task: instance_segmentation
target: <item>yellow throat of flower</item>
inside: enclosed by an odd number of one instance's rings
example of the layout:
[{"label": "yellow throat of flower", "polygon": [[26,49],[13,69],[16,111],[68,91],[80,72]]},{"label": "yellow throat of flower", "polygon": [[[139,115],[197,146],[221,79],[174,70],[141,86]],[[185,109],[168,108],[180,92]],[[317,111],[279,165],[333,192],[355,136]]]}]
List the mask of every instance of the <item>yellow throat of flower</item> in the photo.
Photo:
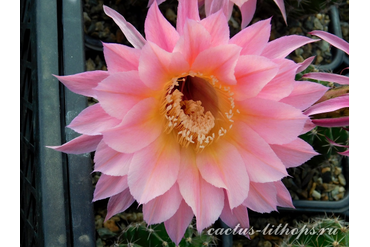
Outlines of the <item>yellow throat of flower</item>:
[{"label": "yellow throat of flower", "polygon": [[179,144],[184,147],[188,147],[190,145],[198,152],[202,150],[220,137],[226,134],[228,129],[232,128],[234,106],[234,102],[230,88],[221,86],[215,78],[208,78],[193,74],[188,76],[179,78],[175,78],[166,86],[166,93],[162,102],[162,111],[166,121],[166,134],[175,131]]}]

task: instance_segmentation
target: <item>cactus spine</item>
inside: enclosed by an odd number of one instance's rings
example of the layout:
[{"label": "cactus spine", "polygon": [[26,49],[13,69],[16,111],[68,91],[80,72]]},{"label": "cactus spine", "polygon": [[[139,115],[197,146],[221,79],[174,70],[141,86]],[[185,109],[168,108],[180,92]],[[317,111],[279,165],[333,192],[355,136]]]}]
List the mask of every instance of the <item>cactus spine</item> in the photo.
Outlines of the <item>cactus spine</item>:
[{"label": "cactus spine", "polygon": [[338,218],[319,217],[312,219],[312,222],[305,222],[297,224],[296,229],[298,229],[297,234],[289,235],[285,238],[281,247],[345,247],[349,246],[349,230],[348,225],[349,224]]}]

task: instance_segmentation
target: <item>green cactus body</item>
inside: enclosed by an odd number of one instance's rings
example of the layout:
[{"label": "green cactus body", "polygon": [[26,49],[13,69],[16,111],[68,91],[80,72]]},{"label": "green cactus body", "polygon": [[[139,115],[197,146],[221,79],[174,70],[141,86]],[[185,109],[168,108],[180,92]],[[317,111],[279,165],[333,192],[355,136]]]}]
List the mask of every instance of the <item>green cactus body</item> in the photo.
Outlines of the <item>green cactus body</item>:
[{"label": "green cactus body", "polygon": [[297,232],[291,235],[287,235],[287,237],[284,241],[281,247],[349,247],[349,229],[347,223],[337,218],[316,218],[310,223],[305,222],[296,225]]},{"label": "green cactus body", "polygon": [[215,237],[211,236],[206,233],[199,235],[194,228],[190,225],[187,229],[183,238],[180,243],[176,246],[171,240],[167,234],[165,227],[163,223],[162,224],[147,226],[144,221],[139,223],[133,223],[127,226],[122,232],[119,237],[118,247],[149,247],[147,246],[155,247],[190,247],[195,246],[199,247],[204,246],[214,246],[215,241]]}]

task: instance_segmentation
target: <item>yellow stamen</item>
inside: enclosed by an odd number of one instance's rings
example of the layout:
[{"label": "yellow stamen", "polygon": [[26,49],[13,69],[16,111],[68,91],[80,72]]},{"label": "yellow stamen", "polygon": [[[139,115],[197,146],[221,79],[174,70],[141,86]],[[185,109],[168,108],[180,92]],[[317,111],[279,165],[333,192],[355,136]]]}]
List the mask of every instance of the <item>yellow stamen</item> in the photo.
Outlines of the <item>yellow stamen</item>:
[{"label": "yellow stamen", "polygon": [[[163,114],[165,117],[167,122],[165,130],[166,133],[171,133],[172,131],[176,131],[179,144],[184,147],[192,145],[197,152],[202,150],[214,141],[217,134],[217,139],[227,133],[227,129],[231,129],[233,120],[232,119],[234,112],[234,101],[229,87],[223,87],[213,75],[209,78],[205,78],[207,82],[210,82],[214,89],[220,92],[218,95],[225,99],[229,102],[229,111],[224,113],[219,112],[220,119],[215,119],[215,116],[209,111],[205,111],[200,100],[187,99],[183,92],[187,78],[173,78],[167,86],[166,93],[163,99]],[[191,72],[189,76],[196,76],[202,78],[202,74]]]}]

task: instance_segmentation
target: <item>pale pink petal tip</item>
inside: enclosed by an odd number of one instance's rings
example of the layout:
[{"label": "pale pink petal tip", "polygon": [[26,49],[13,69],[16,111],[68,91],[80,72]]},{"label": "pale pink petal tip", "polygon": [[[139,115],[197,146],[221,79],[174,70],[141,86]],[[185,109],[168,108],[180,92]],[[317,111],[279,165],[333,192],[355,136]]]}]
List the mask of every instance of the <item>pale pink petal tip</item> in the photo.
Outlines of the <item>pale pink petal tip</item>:
[{"label": "pale pink petal tip", "polygon": [[130,191],[136,200],[141,204],[147,203],[158,196],[162,195],[168,191],[176,182],[179,170],[180,160],[180,148],[175,144],[176,138],[169,138],[165,140],[160,136],[158,139],[146,147],[135,153],[131,161],[128,176],[128,183],[130,187]]},{"label": "pale pink petal tip", "polygon": [[103,141],[101,141],[98,146],[95,153],[94,160],[95,164],[94,167],[94,172],[100,172],[108,175],[115,176],[123,176],[128,174],[129,166],[132,160],[133,154],[120,153],[116,151],[111,148]]},{"label": "pale pink petal tip", "polygon": [[287,20],[286,13],[285,9],[284,0],[274,0],[277,5],[279,8],[281,12],[285,22],[285,24],[287,24]]},{"label": "pale pink petal tip", "polygon": [[337,143],[329,138],[327,136],[326,138],[327,140],[331,145],[339,147],[343,147],[347,148],[346,150],[342,152],[338,152],[338,154],[340,154],[344,156],[349,156],[349,147],[348,145],[344,145]]},{"label": "pale pink petal tip", "polygon": [[323,113],[330,112],[347,107],[349,107],[349,95],[347,94],[342,96],[341,96],[324,101],[314,105],[307,109],[304,113],[306,115],[312,116],[313,115]]},{"label": "pale pink petal tip", "polygon": [[104,174],[101,174],[101,175],[97,183],[95,188],[93,202],[96,201],[106,198],[111,197],[121,192],[127,188],[128,187],[127,182],[127,176],[112,176]]},{"label": "pale pink petal tip", "polygon": [[294,208],[293,201],[292,203],[292,199],[288,190],[281,181],[276,181],[274,183],[277,190],[277,198],[278,206],[292,208]]},{"label": "pale pink petal tip", "polygon": [[297,74],[303,71],[312,63],[315,58],[315,56],[312,56],[306,59],[301,63],[299,63],[300,67],[298,67],[296,74],[297,72]]},{"label": "pale pink petal tip", "polygon": [[[215,160],[211,155],[200,153],[197,158],[197,162],[198,168],[203,178],[208,182],[216,187],[221,187],[227,190],[228,200],[230,204],[230,208],[233,208],[241,204],[247,196],[249,187],[248,178],[248,174],[243,160],[236,147],[225,141],[219,148],[215,150],[219,155],[219,159]],[[234,166],[224,166],[228,163],[232,163]]]},{"label": "pale pink petal tip", "polygon": [[165,221],[171,218],[179,209],[182,198],[176,183],[172,188],[162,195],[155,198],[147,203],[143,205],[143,211],[144,219],[149,225],[153,224],[157,224]]},{"label": "pale pink petal tip", "polygon": [[[232,209],[230,209],[229,204],[229,203],[226,196],[223,210],[220,216],[221,220],[228,226],[231,228],[236,229],[240,226],[245,229],[249,228],[249,221],[248,212],[247,208],[243,205],[239,205],[239,206]],[[248,233],[241,231],[237,231],[238,234],[243,235],[249,238],[249,237]]]},{"label": "pale pink petal tip", "polygon": [[295,167],[296,167],[302,164],[310,159],[314,156],[318,154],[317,152],[313,150],[312,146],[307,143],[301,139],[297,138],[296,140],[290,143],[281,145],[271,145],[271,147],[284,164],[286,168]]},{"label": "pale pink petal tip", "polygon": [[119,44],[113,43],[106,43],[102,42],[103,46],[104,58],[106,62],[108,71],[111,72],[119,72],[126,71],[137,70],[139,65],[139,59],[141,52],[140,50],[127,46]]},{"label": "pale pink petal tip", "polygon": [[248,197],[243,203],[243,205],[247,206],[249,208],[254,211],[262,213],[269,213],[272,211],[276,211],[277,209],[277,205],[279,204],[277,198],[277,189],[273,182],[263,183],[257,183],[251,182],[250,189],[248,196]]},{"label": "pale pink petal tip", "polygon": [[90,135],[82,135],[60,146],[45,146],[48,148],[54,149],[54,150],[70,154],[80,154],[87,153],[91,152],[95,150],[102,139],[102,135],[88,136]]},{"label": "pale pink petal tip", "polygon": [[303,75],[302,78],[304,78],[318,80],[336,83],[343,85],[348,85],[349,83],[349,77],[342,75],[335,74],[324,72],[313,72]]},{"label": "pale pink petal tip", "polygon": [[179,244],[185,233],[187,228],[190,224],[194,216],[191,208],[186,204],[184,200],[183,199],[176,213],[169,219],[164,222],[165,227],[168,234],[172,241],[177,245]]},{"label": "pale pink petal tip", "polygon": [[106,71],[102,71],[96,70],[98,71],[89,71],[72,75],[62,76],[61,76],[54,75],[57,79],[65,85],[68,89],[77,94],[80,94],[85,96],[92,97],[96,98],[95,91],[92,89],[94,88],[103,80],[107,77],[108,77],[109,73]]},{"label": "pale pink petal tip", "polygon": [[86,108],[75,118],[71,122],[67,127],[72,129],[77,132],[88,135],[100,135],[102,130],[111,128],[120,123],[121,121],[108,115],[102,108],[99,103],[98,103]]},{"label": "pale pink petal tip", "polygon": [[185,1],[179,1],[178,9],[177,14],[177,20],[176,27],[177,31],[181,34],[183,33],[183,29],[187,19],[191,19],[197,21],[201,20],[200,19],[198,7],[198,0],[187,0]]},{"label": "pale pink petal tip", "polygon": [[340,154],[344,156],[349,156],[349,149],[345,150],[347,151],[342,152],[338,152],[338,154]]},{"label": "pale pink petal tip", "polygon": [[288,55],[293,51],[298,48],[309,43],[316,42],[319,40],[317,39],[312,39],[304,36],[296,35],[291,35],[287,36],[284,36],[274,40],[268,43],[265,49],[262,53],[262,55],[272,59],[277,58],[284,58]]},{"label": "pale pink petal tip", "polygon": [[332,45],[343,51],[349,55],[349,43],[346,41],[333,34],[324,31],[316,30],[309,33],[312,35],[313,35],[317,36],[326,41]]},{"label": "pale pink petal tip", "polygon": [[107,214],[105,220],[105,221],[112,217],[114,215],[124,211],[131,206],[134,201],[135,201],[131,194],[130,193],[129,189],[125,189],[125,190],[118,194],[111,197],[108,202],[107,209]]},{"label": "pale pink petal tip", "polygon": [[322,85],[318,83],[314,83],[307,81],[295,81],[294,89],[288,97],[282,99],[281,102],[292,105],[293,106],[301,110],[304,110],[311,106],[325,94],[329,88]]},{"label": "pale pink petal tip", "polygon": [[147,15],[145,22],[145,31],[146,39],[156,44],[166,51],[171,52],[173,49],[176,43],[179,38],[179,35],[175,28],[166,20],[159,9],[158,4],[154,3],[150,8]]},{"label": "pale pink petal tip", "polygon": [[241,12],[242,18],[241,28],[243,29],[244,28],[250,23],[254,15],[256,8],[256,0],[251,0],[247,1],[243,1],[245,2],[240,6],[239,7]]},{"label": "pale pink petal tip", "polygon": [[128,23],[122,15],[121,15],[116,11],[112,9],[107,6],[103,5],[104,12],[110,17],[114,20],[114,21],[119,27],[130,43],[136,48],[141,48],[145,45],[146,41],[143,37],[132,24]]}]

